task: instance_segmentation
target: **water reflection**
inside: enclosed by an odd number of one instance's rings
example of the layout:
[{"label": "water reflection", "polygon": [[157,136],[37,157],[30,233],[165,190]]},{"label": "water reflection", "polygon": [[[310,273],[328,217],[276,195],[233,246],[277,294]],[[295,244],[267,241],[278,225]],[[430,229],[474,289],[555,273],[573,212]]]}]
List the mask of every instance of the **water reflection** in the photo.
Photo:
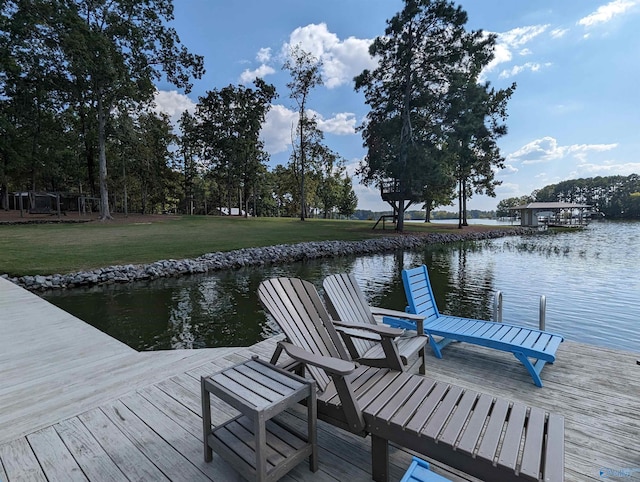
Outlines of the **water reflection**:
[{"label": "water reflection", "polygon": [[202,275],[48,293],[45,298],[114,337],[139,350],[147,350],[249,345],[277,333],[278,329],[259,306],[256,295],[259,283],[264,279],[280,276],[297,277],[312,281],[320,291],[322,279],[330,274],[349,272],[354,274],[371,304],[403,310],[405,303],[400,270],[422,264],[428,265],[437,303],[443,313],[486,319],[491,318],[494,292],[499,289],[504,293],[504,321],[536,327],[538,322],[539,295],[547,296],[547,329],[564,334],[569,339],[636,351],[640,350],[640,279],[635,262],[640,246],[640,223],[603,223],[593,225],[583,232],[531,237],[512,237],[486,241],[433,247],[419,251],[302,262],[289,265],[269,266]]}]

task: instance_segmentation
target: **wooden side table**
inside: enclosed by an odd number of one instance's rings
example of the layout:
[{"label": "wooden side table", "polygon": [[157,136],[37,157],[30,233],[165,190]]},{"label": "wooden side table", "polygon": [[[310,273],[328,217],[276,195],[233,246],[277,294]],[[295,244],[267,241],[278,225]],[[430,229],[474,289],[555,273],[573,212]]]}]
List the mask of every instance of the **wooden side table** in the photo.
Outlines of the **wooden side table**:
[{"label": "wooden side table", "polygon": [[[318,463],[316,433],[316,389],[315,382],[290,373],[254,357],[250,360],[201,379],[203,422],[204,457],[206,462],[211,462],[213,449],[246,478],[261,481],[276,481],[304,459],[309,456],[310,470],[316,472]],[[308,416],[307,434],[302,433],[274,419],[277,414],[305,399],[307,400]],[[211,412],[210,397],[212,393],[241,412],[242,414],[215,428],[211,429]]]}]

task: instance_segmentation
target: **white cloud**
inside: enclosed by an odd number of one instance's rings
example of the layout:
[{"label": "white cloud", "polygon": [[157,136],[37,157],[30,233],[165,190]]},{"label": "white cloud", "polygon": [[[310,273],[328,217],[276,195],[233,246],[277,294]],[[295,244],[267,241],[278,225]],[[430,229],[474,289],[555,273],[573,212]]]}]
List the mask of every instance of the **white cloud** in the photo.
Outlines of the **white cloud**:
[{"label": "white cloud", "polygon": [[315,115],[319,129],[326,133],[329,133],[337,135],[350,135],[355,134],[356,118],[354,113],[339,113],[332,117],[325,120],[322,115],[314,111],[309,110],[310,115]]},{"label": "white cloud", "polygon": [[500,171],[500,175],[507,175],[514,174],[520,171],[519,170],[519,169],[511,164],[505,162],[504,166],[506,166]]},{"label": "white cloud", "polygon": [[500,43],[496,43],[494,50],[494,57],[491,61],[485,68],[483,72],[485,74],[492,71],[499,65],[511,61],[513,57],[513,55],[511,51],[507,45]]},{"label": "white cloud", "polygon": [[563,37],[569,30],[569,29],[556,28],[550,32],[551,37],[556,39],[559,38]]},{"label": "white cloud", "polygon": [[289,42],[283,46],[283,56],[287,56],[291,47],[298,45],[305,51],[310,53],[323,63],[322,74],[324,83],[329,90],[349,82],[365,69],[374,69],[378,64],[369,54],[370,39],[359,39],[352,36],[341,41],[336,34],[329,31],[325,23],[320,24],[310,24],[304,27],[296,28],[290,35]]},{"label": "white cloud", "polygon": [[174,90],[170,91],[164,91],[156,91],[154,100],[155,106],[153,110],[158,113],[162,112],[168,115],[173,125],[177,128],[178,122],[179,119],[185,110],[191,113],[195,112],[196,103],[189,98],[189,97]]},{"label": "white cloud", "polygon": [[513,162],[522,162],[522,164],[532,164],[548,162],[554,160],[572,157],[584,162],[588,154],[592,152],[602,152],[611,150],[616,148],[619,144],[577,144],[565,146],[560,146],[555,138],[547,136],[533,141],[527,144],[508,156],[508,161]]},{"label": "white cloud", "polygon": [[607,161],[601,164],[585,163],[579,165],[579,171],[578,176],[583,177],[587,174],[591,177],[600,175],[605,176],[617,175],[626,176],[640,172],[640,163],[617,163],[614,161]]},{"label": "white cloud", "polygon": [[256,69],[252,70],[247,69],[243,71],[240,77],[240,82],[244,84],[250,83],[257,78],[262,78],[268,75],[275,73],[275,69],[269,65],[263,64]]},{"label": "white cloud", "polygon": [[173,91],[156,91],[155,96],[156,112],[163,112],[172,117],[176,115],[180,116],[185,110],[193,113],[195,111],[196,103],[187,96],[176,91],[172,90]]},{"label": "white cloud", "polygon": [[528,43],[543,33],[549,28],[549,24],[543,25],[535,25],[516,28],[503,33],[498,34],[496,44],[494,50],[494,57],[490,63],[486,66],[483,72],[483,76],[492,71],[499,65],[509,62],[513,59],[513,52],[518,50],[520,55],[531,55],[532,51],[528,48],[522,48]]},{"label": "white cloud", "polygon": [[596,11],[587,16],[580,19],[577,23],[588,28],[598,24],[605,23],[611,20],[616,16],[622,14],[634,6],[640,3],[638,0],[615,0],[607,4],[600,6]]},{"label": "white cloud", "polygon": [[271,48],[261,48],[258,52],[256,56],[256,60],[262,64],[264,64],[268,63],[271,59]]},{"label": "white cloud", "polygon": [[[282,105],[273,105],[267,114],[261,132],[261,137],[265,144],[265,149],[272,154],[283,152],[289,149],[292,141],[292,136],[296,136],[294,130],[298,121],[298,112],[289,109]],[[309,115],[315,115],[319,127],[323,132],[338,135],[351,135],[355,133],[356,118],[354,113],[339,113],[330,118],[326,119],[315,111],[309,110]]]},{"label": "white cloud", "polygon": [[[522,189],[520,185],[516,183],[510,183],[504,182],[496,187],[496,198],[501,199],[507,198],[521,196]],[[497,204],[497,201],[493,201],[493,202]],[[495,209],[494,207],[490,209]]]},{"label": "white cloud", "polygon": [[274,154],[286,151],[290,147],[292,136],[292,130],[297,122],[298,117],[298,113],[290,110],[281,105],[273,105],[266,116],[261,132],[261,138],[265,144],[265,148],[267,152]]},{"label": "white cloud", "polygon": [[522,65],[514,66],[510,69],[502,71],[499,76],[501,78],[507,78],[515,76],[525,71],[536,72],[540,70],[544,67],[550,67],[552,64],[548,62],[543,64],[538,63],[534,62],[528,62]]},{"label": "white cloud", "polygon": [[549,25],[545,24],[546,25],[537,25],[521,27],[518,27],[504,33],[498,34],[498,42],[502,43],[512,48],[519,48],[528,43],[536,37],[542,34],[548,29]]}]

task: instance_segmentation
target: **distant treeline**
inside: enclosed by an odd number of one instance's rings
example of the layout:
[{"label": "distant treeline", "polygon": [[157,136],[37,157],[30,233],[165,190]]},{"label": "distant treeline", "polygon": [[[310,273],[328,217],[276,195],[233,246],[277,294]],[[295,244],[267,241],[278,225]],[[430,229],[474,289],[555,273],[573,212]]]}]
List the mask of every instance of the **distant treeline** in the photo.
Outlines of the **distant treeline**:
[{"label": "distant treeline", "polygon": [[[380,212],[368,210],[356,210],[351,219],[368,220],[378,220],[383,215],[392,215],[392,210]],[[467,213],[467,219],[492,219],[496,217],[496,212],[494,211],[469,210]],[[440,211],[435,211],[431,213],[431,220],[441,220],[443,219],[458,220],[458,212]],[[405,211],[405,220],[425,220],[425,211],[421,210]]]},{"label": "distant treeline", "polygon": [[498,204],[497,211],[498,216],[509,216],[509,208],[534,202],[567,202],[591,205],[597,211],[612,219],[640,219],[640,176],[636,174],[626,176],[615,176],[586,178],[564,181],[560,183],[546,186],[542,189],[536,190],[529,196],[516,197],[503,200]]}]

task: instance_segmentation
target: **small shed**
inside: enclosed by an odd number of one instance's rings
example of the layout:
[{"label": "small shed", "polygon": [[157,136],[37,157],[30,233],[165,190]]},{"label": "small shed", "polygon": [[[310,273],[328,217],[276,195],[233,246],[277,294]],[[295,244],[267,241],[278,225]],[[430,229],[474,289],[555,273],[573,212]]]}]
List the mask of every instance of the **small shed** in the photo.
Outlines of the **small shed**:
[{"label": "small shed", "polygon": [[535,227],[543,225],[548,226],[583,226],[587,224],[589,220],[589,214],[592,210],[592,206],[584,204],[561,202],[535,202],[524,205],[516,206],[509,209],[513,211],[520,211],[521,226],[526,227]]}]

